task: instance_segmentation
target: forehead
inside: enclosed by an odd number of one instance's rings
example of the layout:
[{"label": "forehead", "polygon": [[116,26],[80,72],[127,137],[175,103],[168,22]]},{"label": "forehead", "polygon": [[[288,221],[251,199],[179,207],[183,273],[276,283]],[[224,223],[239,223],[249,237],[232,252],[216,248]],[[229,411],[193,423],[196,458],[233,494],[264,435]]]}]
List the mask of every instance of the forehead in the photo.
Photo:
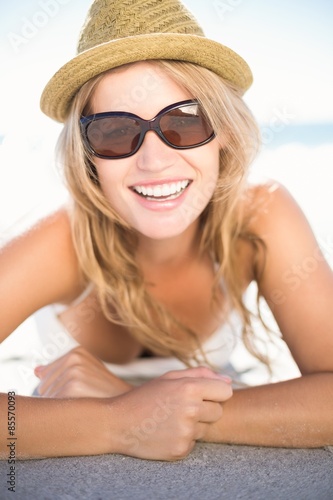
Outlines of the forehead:
[{"label": "forehead", "polygon": [[149,118],[165,107],[176,102],[191,98],[190,94],[171,78],[163,69],[152,62],[140,62],[127,65],[108,72],[102,79],[97,86],[91,100],[91,105],[94,113],[98,113],[108,111],[128,111]]}]

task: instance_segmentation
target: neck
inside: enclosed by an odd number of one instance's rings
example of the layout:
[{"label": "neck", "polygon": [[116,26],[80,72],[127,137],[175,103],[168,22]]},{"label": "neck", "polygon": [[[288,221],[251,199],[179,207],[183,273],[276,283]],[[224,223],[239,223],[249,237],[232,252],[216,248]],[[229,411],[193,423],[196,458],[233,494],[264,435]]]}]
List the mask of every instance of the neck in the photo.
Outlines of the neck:
[{"label": "neck", "polygon": [[198,222],[196,222],[187,228],[185,232],[177,236],[168,239],[156,240],[140,236],[139,240],[137,253],[138,259],[143,268],[151,268],[162,267],[166,270],[172,268],[178,267],[189,263],[194,257],[198,255]]}]

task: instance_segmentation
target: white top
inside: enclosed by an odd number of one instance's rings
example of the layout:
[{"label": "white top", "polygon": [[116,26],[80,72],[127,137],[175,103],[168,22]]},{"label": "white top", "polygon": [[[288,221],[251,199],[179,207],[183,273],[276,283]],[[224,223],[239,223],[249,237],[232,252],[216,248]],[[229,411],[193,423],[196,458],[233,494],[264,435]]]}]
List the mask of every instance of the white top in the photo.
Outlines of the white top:
[{"label": "white top", "polygon": [[[57,305],[51,305],[43,308],[35,313],[34,317],[42,345],[41,353],[43,358],[40,363],[46,364],[60,357],[79,345],[79,344],[66,329],[59,318],[59,314],[64,311],[65,307]],[[240,337],[241,327],[241,320],[238,313],[234,310],[229,316],[228,320],[220,327],[203,343],[202,347],[211,366],[218,372],[225,369],[229,363],[231,354],[236,346],[237,341]],[[173,370],[182,369],[187,366],[175,357],[142,357],[122,365],[109,363],[104,363],[107,368],[117,376],[124,378],[146,378],[148,379],[160,376],[168,371]],[[84,292],[73,304],[77,305],[92,291],[90,286]],[[198,360],[202,359],[202,365],[206,364],[198,351]]]},{"label": "white top", "polygon": [[[59,319],[54,308],[50,305],[40,310],[35,314],[35,318],[38,332],[42,343],[42,347],[41,351],[42,357],[41,363],[47,364],[65,354],[75,347],[80,345],[69,333]],[[240,319],[237,314],[233,313],[229,316],[229,320],[213,333],[203,344],[203,348],[208,360],[214,369],[219,371],[228,365],[231,353],[235,348],[240,329]],[[168,371],[185,368],[184,363],[177,359],[172,357],[142,357],[125,364],[120,365],[109,363],[104,363],[106,367],[116,375],[120,377],[127,378],[137,377],[148,378],[156,377],[161,375]],[[199,352],[198,359],[202,358]],[[205,364],[203,359],[202,364]]]}]

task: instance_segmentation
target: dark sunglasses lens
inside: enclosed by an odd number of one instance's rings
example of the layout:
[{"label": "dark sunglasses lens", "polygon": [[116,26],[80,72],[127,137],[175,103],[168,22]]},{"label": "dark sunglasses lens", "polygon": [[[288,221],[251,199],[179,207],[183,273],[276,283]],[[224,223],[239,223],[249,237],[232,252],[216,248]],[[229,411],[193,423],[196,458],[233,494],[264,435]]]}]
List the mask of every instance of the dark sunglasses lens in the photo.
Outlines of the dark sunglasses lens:
[{"label": "dark sunglasses lens", "polygon": [[177,147],[186,147],[198,145],[204,142],[213,135],[213,130],[209,122],[205,117],[199,105],[195,103],[193,104],[181,106],[173,110],[171,110],[161,117],[160,122],[160,128],[165,138],[173,145]]},{"label": "dark sunglasses lens", "polygon": [[86,133],[89,143],[94,152],[102,156],[118,158],[117,157],[129,154],[136,148],[140,137],[140,124],[135,119],[127,117],[121,117],[107,117],[94,120],[88,125]]}]

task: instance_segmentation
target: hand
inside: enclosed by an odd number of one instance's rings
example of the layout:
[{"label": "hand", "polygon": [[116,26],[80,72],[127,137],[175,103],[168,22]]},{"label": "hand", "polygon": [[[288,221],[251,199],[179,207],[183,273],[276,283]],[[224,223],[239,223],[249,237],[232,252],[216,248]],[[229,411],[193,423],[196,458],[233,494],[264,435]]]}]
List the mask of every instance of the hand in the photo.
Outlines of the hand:
[{"label": "hand", "polygon": [[184,457],[193,449],[195,442],[205,435],[208,427],[222,417],[223,410],[222,403],[232,396],[231,384],[212,371],[207,368],[200,367],[191,369],[170,372],[161,377],[148,382],[116,398],[111,401],[113,411],[118,412],[117,427],[112,434],[119,437],[119,453],[145,459],[168,460],[176,460]]},{"label": "hand", "polygon": [[101,360],[91,354],[83,347],[80,346],[73,349],[63,356],[47,365],[36,367],[35,374],[41,381],[38,387],[38,393],[43,397],[60,398],[96,397],[104,398],[117,396],[132,389],[131,385],[112,374],[104,365]]},{"label": "hand", "polygon": [[217,373],[203,366],[201,367],[184,369],[180,370],[176,370],[170,371],[164,374],[162,378],[173,379],[180,378],[188,376],[191,377],[197,377],[199,372],[201,377],[206,378],[211,378],[224,381],[229,384],[233,383],[232,382],[232,378],[227,375]]}]

